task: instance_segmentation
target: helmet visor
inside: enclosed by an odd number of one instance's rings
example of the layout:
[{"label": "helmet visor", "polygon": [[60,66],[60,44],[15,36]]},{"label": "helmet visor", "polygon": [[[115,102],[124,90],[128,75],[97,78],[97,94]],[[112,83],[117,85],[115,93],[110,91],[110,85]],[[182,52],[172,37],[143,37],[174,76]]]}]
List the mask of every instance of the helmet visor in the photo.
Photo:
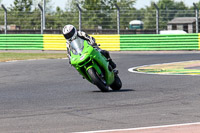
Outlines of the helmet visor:
[{"label": "helmet visor", "polygon": [[65,38],[68,39],[72,38],[75,33],[75,28],[73,28],[69,33],[65,34],[64,35]]}]

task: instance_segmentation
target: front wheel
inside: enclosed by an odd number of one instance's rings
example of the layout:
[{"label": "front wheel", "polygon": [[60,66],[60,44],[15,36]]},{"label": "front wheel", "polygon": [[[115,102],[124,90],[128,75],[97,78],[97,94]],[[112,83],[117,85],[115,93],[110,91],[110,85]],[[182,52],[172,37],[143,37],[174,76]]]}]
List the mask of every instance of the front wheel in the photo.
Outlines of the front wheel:
[{"label": "front wheel", "polygon": [[109,88],[106,84],[105,80],[100,77],[102,76],[98,75],[98,74],[95,70],[94,68],[90,68],[89,70],[88,68],[88,74],[89,74],[91,78],[93,83],[103,92],[108,92],[109,90]]},{"label": "front wheel", "polygon": [[113,83],[112,85],[111,83],[110,87],[113,89],[111,90],[117,91],[121,89],[122,85],[122,83],[119,77],[117,76],[119,75],[115,75],[115,79]]}]

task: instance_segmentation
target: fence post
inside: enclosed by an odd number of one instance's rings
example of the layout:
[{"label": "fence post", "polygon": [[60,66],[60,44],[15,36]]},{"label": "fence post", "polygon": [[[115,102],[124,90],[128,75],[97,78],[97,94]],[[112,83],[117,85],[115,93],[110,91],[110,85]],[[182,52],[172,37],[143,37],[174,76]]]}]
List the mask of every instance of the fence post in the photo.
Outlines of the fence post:
[{"label": "fence post", "polygon": [[154,3],[154,5],[156,9],[156,34],[159,34],[159,10],[158,6]]},{"label": "fence post", "polygon": [[200,32],[199,31],[199,18],[198,20],[199,16],[199,9],[194,2],[193,4],[195,8],[196,16],[195,14],[196,18],[196,33]]},{"label": "fence post", "polygon": [[43,0],[43,30],[46,29],[45,24],[45,12],[46,0]]},{"label": "fence post", "polygon": [[5,34],[7,34],[7,10],[3,4],[1,5],[4,10],[4,25],[5,29],[4,30]]},{"label": "fence post", "polygon": [[82,14],[82,10],[78,4],[76,4],[78,9],[79,9],[79,31],[81,31],[82,25],[82,20],[81,22]]},{"label": "fence post", "polygon": [[117,9],[117,33],[120,34],[120,9],[118,5],[116,3],[115,5]]},{"label": "fence post", "polygon": [[43,23],[44,25],[43,21],[44,17],[43,19],[43,9],[41,5],[39,3],[38,6],[41,12],[41,34],[43,34]]}]

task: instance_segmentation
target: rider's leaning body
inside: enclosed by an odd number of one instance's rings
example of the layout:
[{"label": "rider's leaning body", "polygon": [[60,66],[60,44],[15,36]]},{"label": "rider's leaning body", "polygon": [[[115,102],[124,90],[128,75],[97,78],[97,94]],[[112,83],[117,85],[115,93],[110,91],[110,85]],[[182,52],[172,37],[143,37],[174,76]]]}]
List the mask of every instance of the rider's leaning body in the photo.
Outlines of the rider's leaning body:
[{"label": "rider's leaning body", "polygon": [[97,45],[94,38],[85,33],[86,32],[81,31],[77,31],[75,27],[72,25],[65,25],[63,29],[63,34],[65,38],[67,41],[66,40],[67,51],[67,55],[69,59],[69,64],[70,62],[71,57],[70,50],[71,50],[70,47],[70,43],[75,39],[78,37],[79,37],[84,40],[85,40],[93,47],[98,49],[98,51],[99,51],[106,57],[113,69],[117,68],[116,67],[116,65],[112,60],[108,51],[100,49]]}]

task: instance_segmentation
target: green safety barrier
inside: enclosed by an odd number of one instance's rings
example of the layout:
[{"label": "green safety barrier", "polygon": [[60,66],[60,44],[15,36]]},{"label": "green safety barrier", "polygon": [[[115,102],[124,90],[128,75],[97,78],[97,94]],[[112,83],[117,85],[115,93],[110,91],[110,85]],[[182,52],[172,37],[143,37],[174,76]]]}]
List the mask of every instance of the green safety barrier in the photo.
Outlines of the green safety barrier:
[{"label": "green safety barrier", "polygon": [[43,35],[39,34],[0,34],[0,50],[43,50]]},{"label": "green safety barrier", "polygon": [[198,34],[196,33],[194,34],[172,34],[168,35],[152,34],[146,34],[134,35],[136,34],[128,35],[120,35],[120,50],[124,51],[129,50],[198,50],[199,48]]},{"label": "green safety barrier", "polygon": [[[200,34],[196,33],[192,33],[194,34],[172,34],[168,35],[152,34],[139,34],[117,35],[93,35],[96,39],[97,43],[103,44],[102,45],[103,49],[115,51],[130,51],[134,50],[135,51],[139,50],[143,51],[148,50],[148,51],[153,50],[199,50],[199,47],[200,43],[199,39]],[[63,36],[64,35],[51,34],[47,35],[35,34],[0,34],[0,50],[10,50],[14,49],[17,50],[66,50],[66,41]]]}]

